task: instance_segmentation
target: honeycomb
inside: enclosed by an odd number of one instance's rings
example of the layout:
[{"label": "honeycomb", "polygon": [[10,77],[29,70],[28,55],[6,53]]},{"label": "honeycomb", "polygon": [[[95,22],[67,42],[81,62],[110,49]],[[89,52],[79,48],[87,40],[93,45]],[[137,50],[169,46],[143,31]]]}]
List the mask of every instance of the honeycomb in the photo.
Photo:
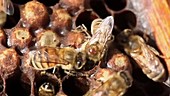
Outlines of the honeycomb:
[{"label": "honeycomb", "polygon": [[[84,24],[87,30],[91,30],[91,25],[93,20],[100,18],[104,19],[108,16],[114,16],[114,26],[112,34],[116,37],[120,32],[127,28],[135,30],[142,30],[135,33],[141,36],[146,36],[147,42],[150,45],[154,46],[154,48],[158,49],[153,36],[152,30],[145,16],[147,14],[147,10],[150,6],[152,0],[83,0],[10,0],[13,4],[14,8],[14,15],[8,15],[5,23],[0,30],[0,38],[1,44],[0,49],[0,78],[1,76],[0,85],[0,96],[120,96],[120,94],[124,96],[169,96],[170,92],[170,88],[161,82],[156,82],[148,78],[137,65],[132,58],[126,55],[119,46],[114,46],[116,42],[112,43],[110,48],[108,48],[109,58],[106,58],[106,61],[103,61],[95,63],[91,60],[87,60],[88,64],[84,66],[81,70],[78,70],[77,75],[72,75],[66,74],[62,68],[56,68],[57,71],[53,72],[53,69],[47,69],[46,72],[39,70],[37,70],[31,66],[29,66],[30,59],[29,54],[30,51],[40,48],[41,46],[50,47],[57,47],[64,46],[75,45],[76,48],[81,46],[81,42],[86,38],[84,34],[73,32],[74,31],[80,31],[76,30],[77,26]],[[127,80],[123,81],[122,79],[118,82],[114,80],[120,79],[118,73],[124,76],[128,74],[124,73],[124,74],[119,73],[119,70],[127,70],[132,75],[133,81]],[[113,70],[107,69],[105,63],[101,63],[101,62],[120,63],[127,64],[127,66],[115,65],[110,65]],[[110,82],[106,80],[111,80],[112,84],[116,91],[110,90],[106,82]],[[124,89],[116,90],[119,82],[123,86],[129,85],[129,87]],[[51,89],[48,94],[48,92],[44,94],[41,90],[45,87]],[[160,58],[163,63],[165,62]],[[108,79],[110,78],[115,78],[113,79]],[[39,88],[44,87],[41,89]]]}]

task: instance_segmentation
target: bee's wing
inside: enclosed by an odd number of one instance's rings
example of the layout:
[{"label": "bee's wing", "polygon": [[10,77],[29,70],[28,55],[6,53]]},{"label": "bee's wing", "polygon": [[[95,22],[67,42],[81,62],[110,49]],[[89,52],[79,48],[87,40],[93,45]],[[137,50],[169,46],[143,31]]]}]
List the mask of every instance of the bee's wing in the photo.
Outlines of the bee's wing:
[{"label": "bee's wing", "polygon": [[170,76],[168,76],[167,80],[163,82],[164,84],[170,88]]},{"label": "bee's wing", "polygon": [[101,23],[102,23],[102,19],[100,18],[93,20],[91,24],[91,33],[92,35],[95,34],[97,28],[98,29],[99,28]]},{"label": "bee's wing", "polygon": [[2,5],[3,3],[3,10],[6,14],[11,15],[15,14],[14,13],[14,8],[13,3],[9,0],[3,0],[2,3],[3,1]]},{"label": "bee's wing", "polygon": [[148,47],[155,55],[160,57],[161,58],[169,59],[170,57],[165,57],[167,56],[162,55],[153,47],[149,45],[148,46]]},{"label": "bee's wing", "polygon": [[89,44],[92,44],[96,42],[98,42],[102,44],[105,44],[112,35],[112,32],[114,24],[114,20],[112,16],[109,16],[104,19],[103,20],[100,25],[99,28],[97,28],[89,42],[91,43]]}]

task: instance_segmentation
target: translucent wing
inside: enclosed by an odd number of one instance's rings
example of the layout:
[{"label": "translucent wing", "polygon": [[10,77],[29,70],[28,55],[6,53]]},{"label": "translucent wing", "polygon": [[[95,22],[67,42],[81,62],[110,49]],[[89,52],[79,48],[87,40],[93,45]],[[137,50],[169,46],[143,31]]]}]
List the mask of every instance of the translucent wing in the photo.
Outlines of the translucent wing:
[{"label": "translucent wing", "polygon": [[110,39],[112,35],[112,31],[114,24],[114,20],[112,16],[109,16],[104,19],[103,20],[99,26],[100,27],[96,29],[96,33],[95,31],[91,39],[90,40],[90,44],[95,44],[93,43],[97,42],[101,44],[104,44]]},{"label": "translucent wing", "polygon": [[91,28],[91,33],[92,35],[95,34],[96,30],[100,27],[100,25],[103,20],[100,18],[98,19],[96,19],[92,21]]},{"label": "translucent wing", "polygon": [[3,7],[3,11],[7,14],[9,15],[13,15],[14,13],[14,8],[13,3],[9,0],[3,0],[2,3]]}]

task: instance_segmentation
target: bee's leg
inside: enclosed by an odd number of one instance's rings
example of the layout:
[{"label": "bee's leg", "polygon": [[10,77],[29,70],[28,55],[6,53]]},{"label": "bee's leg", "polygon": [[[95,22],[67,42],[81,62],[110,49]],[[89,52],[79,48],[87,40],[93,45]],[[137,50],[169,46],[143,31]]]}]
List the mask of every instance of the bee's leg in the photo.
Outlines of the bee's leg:
[{"label": "bee's leg", "polygon": [[75,76],[75,72],[73,72],[70,70],[64,70],[65,73],[70,76]]},{"label": "bee's leg", "polygon": [[153,53],[161,58],[168,59],[170,59],[170,57],[165,56],[160,54],[156,49],[148,45],[148,47]]},{"label": "bee's leg", "polygon": [[147,42],[149,41],[149,36],[145,33],[144,32],[143,37],[146,43]]},{"label": "bee's leg", "polygon": [[46,75],[46,71],[44,70],[45,71],[41,71],[40,74],[42,75]]},{"label": "bee's leg", "polygon": [[[104,68],[105,67],[109,67],[107,63],[108,61],[108,52],[107,52],[106,52],[103,58],[103,64],[101,63],[102,61],[100,61],[100,64],[102,64]],[[106,50],[108,51],[108,49]]]},{"label": "bee's leg", "polygon": [[87,75],[80,72],[68,70],[64,70],[64,71],[67,75],[74,76],[87,76]]},{"label": "bee's leg", "polygon": [[6,81],[4,77],[3,78],[1,71],[0,73],[2,80],[3,84],[1,85],[3,88],[4,89],[0,92],[6,93]]},{"label": "bee's leg", "polygon": [[113,42],[115,40],[115,36],[113,35],[111,35],[111,41],[109,42]]},{"label": "bee's leg", "polygon": [[56,65],[53,69],[52,73],[54,74],[56,70]]},{"label": "bee's leg", "polygon": [[163,82],[164,84],[170,88],[170,75],[167,80]]},{"label": "bee's leg", "polygon": [[53,74],[54,74],[59,78],[61,78],[61,75],[59,71],[60,71],[59,67],[55,67],[55,69],[53,69]]},{"label": "bee's leg", "polygon": [[[42,75],[48,75],[50,73],[51,75],[51,72],[47,72],[47,70],[43,70],[39,73]],[[55,74],[56,72],[56,68],[58,73],[59,68],[58,70],[58,67],[54,67],[52,71],[52,74]]]},{"label": "bee's leg", "polygon": [[76,72],[75,75],[78,76],[83,76],[88,77],[88,75],[84,73],[80,72]]},{"label": "bee's leg", "polygon": [[66,74],[71,76],[75,76],[75,72],[68,70],[64,70],[64,74],[65,72]]},{"label": "bee's leg", "polygon": [[84,33],[88,36],[86,37],[87,39],[91,38],[91,36],[88,32],[87,28],[86,27],[83,23],[82,25],[79,25],[78,28],[77,26],[75,30],[80,30],[84,32],[86,32]]},{"label": "bee's leg", "polygon": [[81,30],[82,30],[86,32],[87,32],[87,29],[85,25],[83,24],[82,23]]},{"label": "bee's leg", "polygon": [[[101,58],[101,60],[99,62],[100,65],[104,67],[109,67],[107,65],[108,59],[107,61],[108,57],[108,53],[109,47],[111,44],[112,42],[113,44],[113,40],[107,42],[107,46],[105,46],[105,49],[102,54],[103,54],[103,58]],[[104,63],[101,63],[102,62]]]},{"label": "bee's leg", "polygon": [[86,34],[88,39],[91,38],[91,35],[89,34],[87,29],[83,23],[82,25],[82,29],[85,33]]}]

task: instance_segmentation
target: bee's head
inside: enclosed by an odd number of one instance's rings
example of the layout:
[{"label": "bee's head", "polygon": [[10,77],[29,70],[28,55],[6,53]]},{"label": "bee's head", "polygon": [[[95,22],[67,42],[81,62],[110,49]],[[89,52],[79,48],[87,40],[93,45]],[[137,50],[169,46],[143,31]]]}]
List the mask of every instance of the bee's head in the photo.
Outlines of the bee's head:
[{"label": "bee's head", "polygon": [[92,44],[87,46],[86,47],[85,51],[86,49],[86,53],[89,59],[94,61],[95,62],[96,62],[101,59],[101,56],[103,51],[101,51],[102,49],[101,45],[98,43],[94,43],[96,44]]},{"label": "bee's head", "polygon": [[132,30],[130,29],[126,29],[124,30],[119,34],[117,35],[116,40],[118,41],[119,45],[124,46],[124,47],[127,46],[127,45],[129,41],[129,37],[132,33]]}]

